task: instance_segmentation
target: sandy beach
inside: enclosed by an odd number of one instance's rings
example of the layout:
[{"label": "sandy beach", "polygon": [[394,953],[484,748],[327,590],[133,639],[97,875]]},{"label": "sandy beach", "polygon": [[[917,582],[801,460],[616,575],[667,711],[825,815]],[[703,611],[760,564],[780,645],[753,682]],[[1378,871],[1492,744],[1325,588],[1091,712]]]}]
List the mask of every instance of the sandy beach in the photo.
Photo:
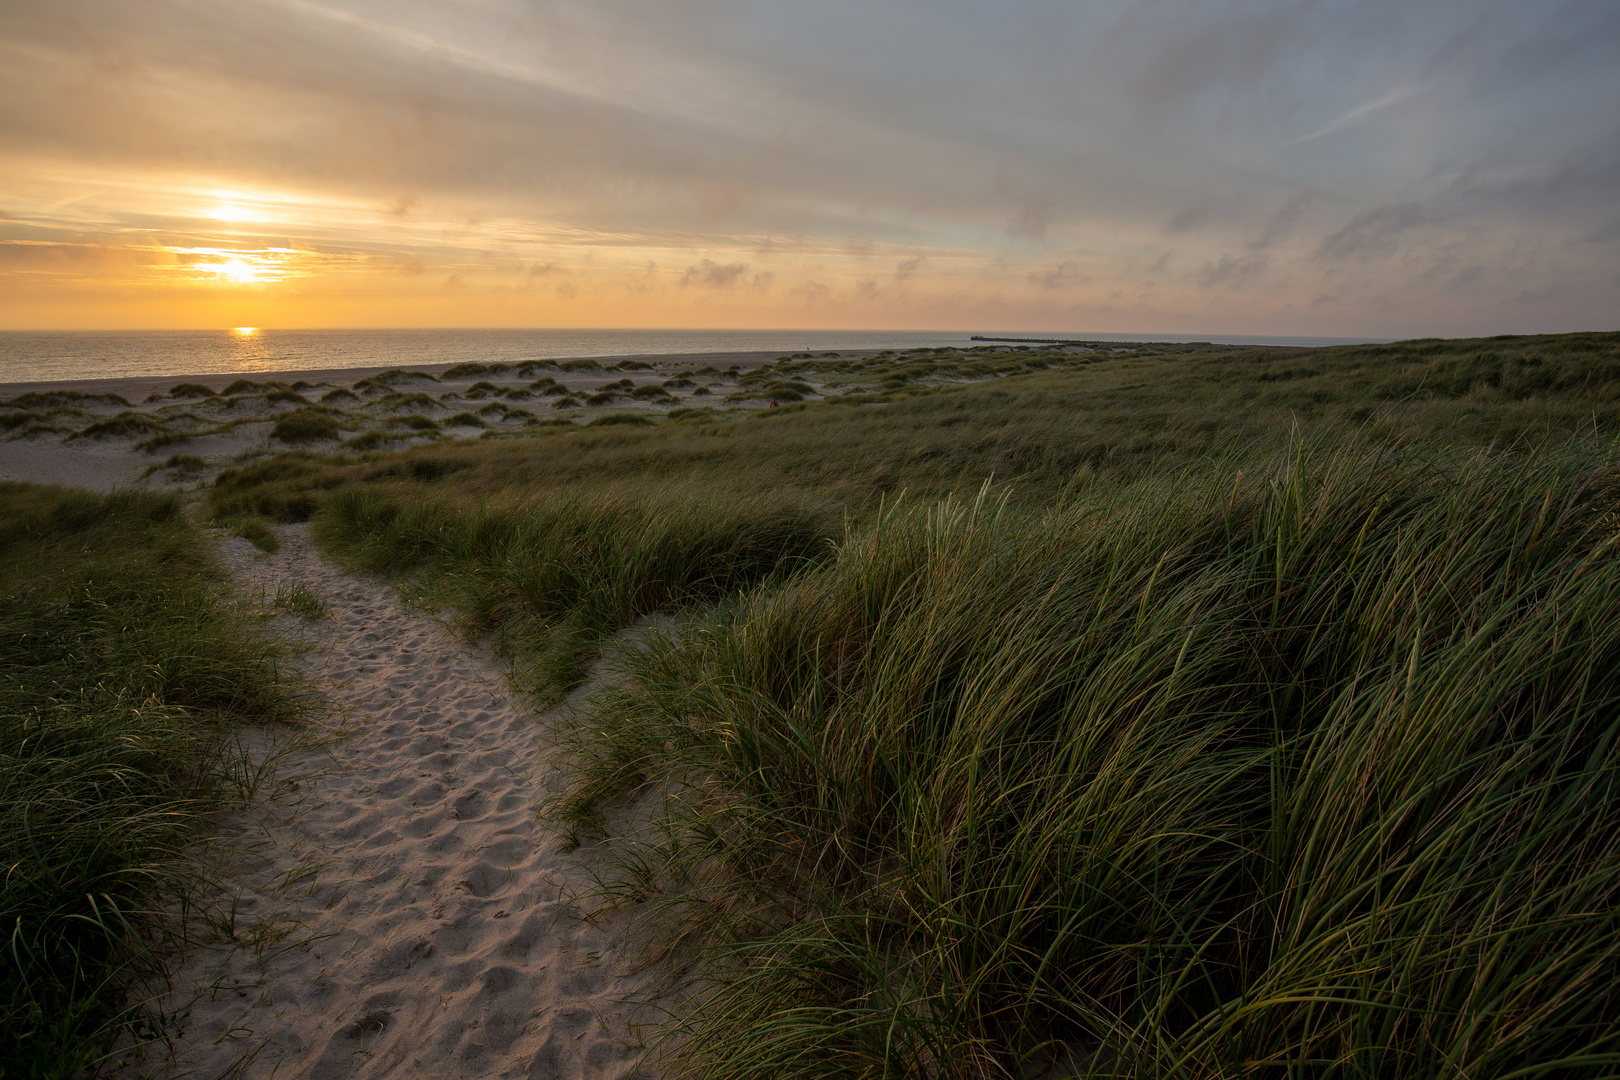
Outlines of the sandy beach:
[{"label": "sandy beach", "polygon": [[[757,368],[778,358],[775,352],[650,355],[555,361],[524,374],[515,366],[487,374],[473,374],[437,383],[454,365],[447,363],[404,368],[374,367],[242,372],[194,377],[179,375],[45,382],[0,383],[0,421],[17,424],[0,429],[0,480],[58,484],[105,492],[122,485],[162,485],[206,480],[226,465],[290,448],[270,438],[274,421],[301,408],[321,405],[320,398],[384,376],[391,386],[371,391],[369,423],[391,449],[440,438],[478,438],[490,433],[514,432],[561,414],[586,423],[586,410],[554,414],[555,403],[576,404],[608,387],[616,410],[655,413],[687,405],[709,406],[716,402],[700,382],[663,389],[679,372]],[[186,383],[205,387],[216,395],[240,380],[267,387],[298,387],[308,396],[277,401],[261,391],[221,398],[175,397],[170,391]],[[133,414],[151,421],[110,432],[86,432],[87,425]],[[439,425],[465,409],[478,409],[480,419],[465,426]],[[568,396],[548,398],[529,392],[539,370],[549,371],[545,393]],[[435,421],[420,428],[397,427],[407,411]],[[177,454],[196,460],[177,471],[164,465]],[[522,408],[480,403],[488,397],[528,403]],[[448,394],[435,401],[413,392],[425,388]],[[664,391],[650,400],[630,395],[655,390]],[[845,353],[854,360],[874,354],[869,350]],[[338,449],[337,441],[330,440],[311,449]],[[405,392],[389,396],[381,391],[393,387]],[[344,405],[361,399],[339,394]],[[413,372],[432,377],[412,380]]]},{"label": "sandy beach", "polygon": [[[195,376],[175,375],[79,379],[68,381],[22,381],[0,382],[0,401],[24,393],[67,389],[88,393],[117,393],[133,402],[166,390],[180,382],[193,382],[223,386],[237,379],[268,381],[347,384],[391,370],[416,371],[438,376],[455,365],[449,362],[440,364],[275,370],[261,369]],[[631,355],[572,359],[593,359],[604,368],[625,362],[649,364],[656,372],[671,372],[682,369],[709,366],[724,368],[734,365],[746,370],[774,361],[782,354],[776,351]],[[851,350],[841,354],[854,359],[875,354],[879,350]],[[561,358],[556,363],[570,363],[571,358]]]}]

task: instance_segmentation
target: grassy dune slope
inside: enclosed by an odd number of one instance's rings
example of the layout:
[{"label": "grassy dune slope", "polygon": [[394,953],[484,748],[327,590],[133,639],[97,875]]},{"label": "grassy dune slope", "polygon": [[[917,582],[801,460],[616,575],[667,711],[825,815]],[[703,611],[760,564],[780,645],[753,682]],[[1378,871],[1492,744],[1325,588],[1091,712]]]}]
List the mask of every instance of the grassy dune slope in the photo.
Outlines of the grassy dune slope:
[{"label": "grassy dune slope", "polygon": [[161,969],[158,949],[174,928],[166,905],[186,894],[192,879],[185,848],[241,782],[224,737],[236,721],[293,718],[298,704],[278,683],[275,655],[243,617],[220,601],[223,582],[174,496],[124,494],[103,497],[53,488],[0,484],[0,867],[0,916],[7,940],[0,966],[0,1076],[61,1077],[79,1075],[126,1024],[152,1034],[160,1018],[146,1016],[124,993],[144,975]]},{"label": "grassy dune slope", "polygon": [[562,487],[664,492],[687,485],[698,494],[795,496],[859,507],[902,489],[916,495],[970,493],[991,476],[1038,500],[1089,474],[1131,478],[1257,443],[1269,450],[1284,445],[1293,426],[1372,430],[1378,438],[1437,438],[1461,444],[1528,445],[1612,426],[1620,416],[1620,334],[1591,334],[1316,349],[1236,349],[1175,355],[1111,355],[1074,370],[1039,372],[988,381],[943,385],[913,380],[883,394],[864,394],[731,416],[694,414],[648,427],[554,428],[521,440],[423,447],[362,462],[350,457],[309,455],[249,466],[222,478],[209,497],[217,512],[255,512],[283,520],[303,520],[319,505],[323,492],[353,481],[379,486],[398,480],[415,496],[444,491],[463,497],[525,492],[541,497]]},{"label": "grassy dune slope", "polygon": [[693,1066],[702,1076],[997,1075],[1060,1050],[1069,1067],[1100,1075],[1502,1076],[1531,1065],[1566,1075],[1610,1075],[1620,1059],[1620,476],[1613,453],[1581,445],[1519,461],[1349,446],[1307,447],[1243,479],[1175,478],[1029,516],[988,503],[894,507],[841,547],[833,561],[673,633],[630,663],[631,680],[581,732],[582,777],[565,812],[588,823],[595,808],[645,784],[673,787],[667,838],[623,856],[622,895],[664,898],[674,925],[719,936],[714,963],[729,979],[699,1019]]},{"label": "grassy dune slope", "polygon": [[712,416],[368,458],[291,457],[223,475],[208,496],[217,515],[314,516],[318,537],[343,558],[414,579],[533,661],[537,687],[552,694],[575,683],[601,637],[652,611],[683,611],[679,624],[627,663],[630,680],[574,733],[575,789],[553,812],[585,839],[612,817],[603,810],[638,790],[667,791],[664,841],[623,846],[607,897],[649,901],[715,980],[679,1067],[702,1076],[1016,1076],[1029,1069],[1116,1076],[1607,1076],[1620,1069],[1619,760],[1620,334],[1311,349],[1199,350],[1180,355],[1116,353],[1075,368],[953,386],[896,380],[892,390],[728,419]]}]

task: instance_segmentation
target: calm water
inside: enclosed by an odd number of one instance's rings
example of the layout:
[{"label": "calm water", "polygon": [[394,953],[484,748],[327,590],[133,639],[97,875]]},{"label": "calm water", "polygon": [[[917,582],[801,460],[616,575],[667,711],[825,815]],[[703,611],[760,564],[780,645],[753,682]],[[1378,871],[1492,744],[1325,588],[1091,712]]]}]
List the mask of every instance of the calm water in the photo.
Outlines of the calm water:
[{"label": "calm water", "polygon": [[[232,331],[0,331],[0,383],[371,367],[635,355],[722,352],[795,352],[969,345],[969,332],[796,330],[265,330],[246,335]],[[1069,337],[1102,340],[1180,341],[1198,340],[1232,344],[1325,345],[1370,340],[1206,335],[1190,336],[988,331],[1018,337]]]}]

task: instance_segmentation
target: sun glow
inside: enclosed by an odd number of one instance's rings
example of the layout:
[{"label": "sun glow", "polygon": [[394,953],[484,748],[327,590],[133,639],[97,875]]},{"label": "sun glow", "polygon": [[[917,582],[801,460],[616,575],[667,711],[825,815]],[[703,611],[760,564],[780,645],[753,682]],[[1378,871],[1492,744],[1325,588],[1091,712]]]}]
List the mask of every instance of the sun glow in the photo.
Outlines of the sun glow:
[{"label": "sun glow", "polygon": [[259,332],[259,328],[255,327],[234,327],[231,332],[237,337],[246,339],[257,336]]},{"label": "sun glow", "polygon": [[262,221],[261,216],[241,206],[228,204],[218,206],[207,212],[206,216],[212,219],[227,222]]},{"label": "sun glow", "polygon": [[330,264],[344,260],[288,248],[236,249],[206,247],[174,248],[165,249],[172,254],[174,271],[186,279],[228,285],[263,285],[320,272]]},{"label": "sun glow", "polygon": [[266,223],[276,220],[277,216],[271,208],[275,205],[284,205],[294,200],[286,196],[257,195],[228,189],[215,189],[207,193],[218,201],[212,207],[198,212],[198,216],[229,223]]},{"label": "sun glow", "polygon": [[261,280],[257,269],[240,259],[233,259],[217,267],[217,272],[221,277],[237,283],[254,283]]}]

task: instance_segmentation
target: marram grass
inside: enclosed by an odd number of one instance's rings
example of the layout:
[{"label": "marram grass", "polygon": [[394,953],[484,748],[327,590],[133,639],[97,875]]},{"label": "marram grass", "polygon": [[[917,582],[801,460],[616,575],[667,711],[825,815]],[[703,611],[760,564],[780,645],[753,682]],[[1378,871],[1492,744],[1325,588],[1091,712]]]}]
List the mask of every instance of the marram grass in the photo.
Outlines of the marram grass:
[{"label": "marram grass", "polygon": [[620,845],[622,895],[657,899],[714,980],[675,1063],[693,1076],[1018,1076],[1038,1067],[1080,1076],[1600,1077],[1620,1072],[1620,468],[1608,446],[1576,445],[1527,457],[1305,445],[1245,476],[1220,468],[1022,514],[994,501],[892,506],[841,544],[832,560],[674,631],[623,661],[628,679],[579,730],[580,782],[559,811],[588,822],[595,805],[644,785],[669,785],[665,842]]},{"label": "marram grass", "polygon": [[825,554],[831,518],[823,509],[766,497],[746,504],[684,493],[662,498],[628,498],[584,490],[565,491],[546,499],[509,498],[470,504],[453,496],[426,497],[406,487],[342,487],[331,495],[315,524],[315,535],[359,566],[375,572],[414,570],[438,595],[461,607],[475,632],[499,630],[502,643],[520,653],[532,674],[531,687],[544,697],[554,697],[578,684],[608,636],[647,614],[709,603],[792,570],[804,561]]},{"label": "marram grass", "polygon": [[174,496],[128,493],[103,496],[16,484],[0,485],[0,932],[0,1076],[65,1078],[85,1074],[123,1031],[139,1039],[163,1035],[166,1019],[144,1007],[142,980],[163,974],[165,945],[185,930],[179,917],[199,881],[189,851],[214,813],[253,783],[228,735],[238,721],[292,719],[301,709],[299,698],[278,680],[278,659],[244,616],[220,599],[224,584]]},{"label": "marram grass", "polygon": [[[1616,665],[1616,336],[1567,336],[1108,359],[1085,368],[788,405],[748,419],[710,413],[648,428],[610,427],[356,459],[290,455],[223,474],[207,498],[214,514],[313,520],[323,544],[367,569],[404,573],[525,658],[548,696],[576,683],[613,633],[661,611],[678,620],[619,660],[622,684],[581,716],[572,738],[574,787],[549,810],[583,840],[623,816],[624,800],[663,801],[663,828],[605,844],[605,901],[635,902],[697,978],[697,1001],[666,1046],[674,1071],[695,1076],[1559,1077],[1620,1075],[1615,777]],[[795,360],[759,377],[803,376]]]}]

